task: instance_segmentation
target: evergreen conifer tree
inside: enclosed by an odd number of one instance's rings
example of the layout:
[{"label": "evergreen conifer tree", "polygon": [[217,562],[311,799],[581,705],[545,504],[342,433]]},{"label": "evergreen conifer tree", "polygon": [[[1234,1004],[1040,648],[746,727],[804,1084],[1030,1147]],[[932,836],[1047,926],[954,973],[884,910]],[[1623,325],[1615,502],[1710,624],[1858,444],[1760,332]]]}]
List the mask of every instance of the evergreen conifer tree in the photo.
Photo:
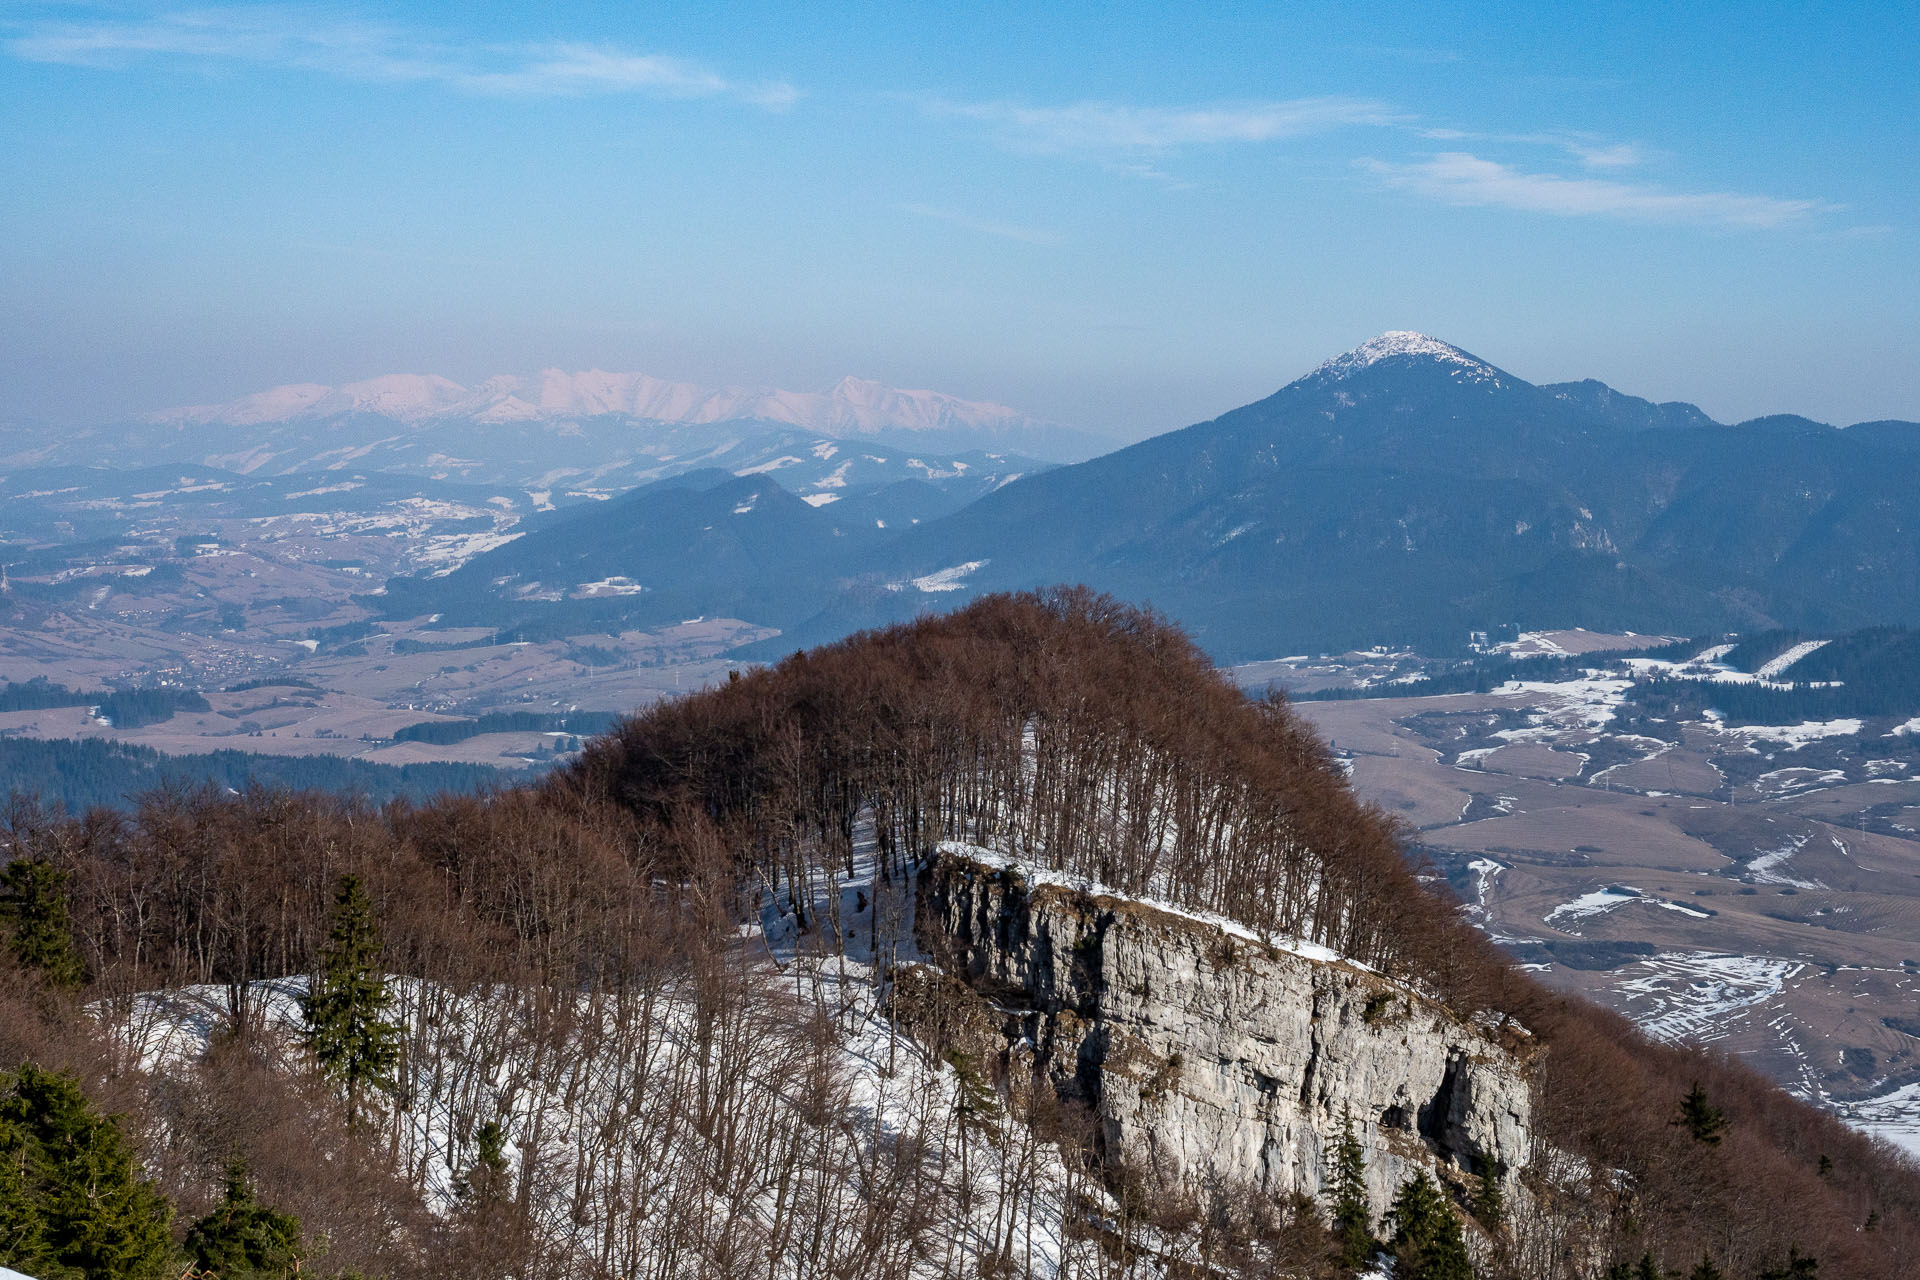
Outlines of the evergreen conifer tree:
[{"label": "evergreen conifer tree", "polygon": [[20,1125],[11,1121],[0,1121],[0,1264],[25,1272],[36,1274],[49,1269],[54,1260],[46,1245],[44,1219],[27,1177],[27,1166],[30,1154],[29,1136]]},{"label": "evergreen conifer tree", "polygon": [[1389,1245],[1394,1255],[1394,1280],[1473,1280],[1473,1271],[1459,1222],[1445,1196],[1423,1170],[1403,1182],[1388,1218],[1394,1229]]},{"label": "evergreen conifer tree", "polygon": [[506,1138],[504,1129],[497,1121],[489,1120],[477,1127],[473,1135],[476,1152],[473,1165],[455,1180],[454,1190],[461,1200],[477,1205],[495,1204],[506,1199],[510,1188],[505,1148]]},{"label": "evergreen conifer tree", "polygon": [[1479,1182],[1472,1205],[1472,1214],[1488,1231],[1497,1233],[1501,1228],[1504,1220],[1504,1203],[1503,1182],[1508,1170],[1505,1162],[1496,1158],[1483,1162],[1479,1175]]},{"label": "evergreen conifer tree", "polygon": [[379,968],[381,942],[370,899],[357,875],[345,875],[339,882],[329,940],[323,951],[321,970],[303,1004],[306,1043],[323,1075],[343,1088],[347,1099],[349,1124],[357,1121],[368,1089],[392,1092],[399,1055],[399,1027],[382,1017],[388,1002],[387,983]]},{"label": "evergreen conifer tree", "polygon": [[0,1077],[0,1137],[8,1145],[8,1163],[18,1173],[0,1182],[1,1218],[18,1235],[7,1263],[37,1267],[41,1275],[80,1274],[91,1280],[157,1280],[168,1273],[173,1249],[169,1231],[170,1207],[151,1185],[138,1179],[131,1149],[114,1118],[96,1114],[75,1079],[24,1064],[14,1075]]},{"label": "evergreen conifer tree", "polygon": [[190,1227],[184,1244],[199,1270],[224,1280],[278,1280],[297,1275],[303,1252],[299,1219],[258,1204],[249,1184],[244,1163],[236,1158],[227,1164],[224,1202]]},{"label": "evergreen conifer tree", "polygon": [[6,926],[13,955],[22,966],[40,972],[53,987],[65,989],[77,988],[85,979],[84,968],[74,947],[66,891],[67,873],[43,858],[16,858],[0,871],[0,923]]},{"label": "evergreen conifer tree", "polygon": [[1665,1280],[1665,1274],[1649,1251],[1643,1253],[1643,1257],[1633,1271],[1633,1280]]},{"label": "evergreen conifer tree", "polygon": [[1355,1271],[1366,1264],[1375,1249],[1365,1182],[1365,1153],[1353,1130],[1351,1112],[1343,1111],[1341,1133],[1334,1146],[1332,1176],[1328,1189],[1331,1201],[1332,1231],[1338,1246],[1341,1265]]},{"label": "evergreen conifer tree", "polygon": [[1709,1256],[1703,1253],[1700,1261],[1693,1270],[1689,1273],[1688,1280],[1724,1280],[1724,1276]]},{"label": "evergreen conifer tree", "polygon": [[1815,1259],[1801,1254],[1796,1246],[1790,1248],[1787,1260],[1780,1266],[1770,1268],[1760,1274],[1757,1280],[1818,1280],[1818,1264]]},{"label": "evergreen conifer tree", "polygon": [[1671,1123],[1686,1127],[1696,1141],[1708,1144],[1719,1143],[1728,1124],[1723,1111],[1711,1105],[1702,1086],[1696,1081],[1681,1102],[1680,1115]]}]

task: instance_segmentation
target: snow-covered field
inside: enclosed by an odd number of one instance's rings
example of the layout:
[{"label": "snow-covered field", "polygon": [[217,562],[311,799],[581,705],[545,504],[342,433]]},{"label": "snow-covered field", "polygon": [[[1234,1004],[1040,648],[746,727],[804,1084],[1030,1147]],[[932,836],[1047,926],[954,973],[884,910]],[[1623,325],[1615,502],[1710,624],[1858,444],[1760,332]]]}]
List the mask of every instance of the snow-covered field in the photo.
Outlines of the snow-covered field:
[{"label": "snow-covered field", "polygon": [[1872,1099],[1844,1104],[1841,1110],[1843,1118],[1852,1126],[1881,1138],[1901,1148],[1916,1160],[1920,1160],[1920,1084],[1909,1084]]},{"label": "snow-covered field", "polygon": [[1655,955],[1627,967],[1626,972],[1637,975],[1617,983],[1613,989],[1624,998],[1627,1013],[1643,1031],[1657,1039],[1697,1044],[1726,1038],[1735,1022],[1748,1017],[1748,1012],[1779,995],[1789,981],[1805,967],[1801,962],[1764,957],[1700,952],[1672,952]]}]

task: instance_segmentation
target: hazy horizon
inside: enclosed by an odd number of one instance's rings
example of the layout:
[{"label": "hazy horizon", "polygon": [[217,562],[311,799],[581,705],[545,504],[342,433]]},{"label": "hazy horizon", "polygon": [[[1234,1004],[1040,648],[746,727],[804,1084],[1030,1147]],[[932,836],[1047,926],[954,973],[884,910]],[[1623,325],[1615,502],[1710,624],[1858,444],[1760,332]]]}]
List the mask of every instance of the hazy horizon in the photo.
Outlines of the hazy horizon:
[{"label": "hazy horizon", "polygon": [[1692,401],[1722,421],[1787,411],[1838,423],[1920,415],[1920,368],[1912,361],[1916,120],[1909,23],[1898,6],[1755,19],[1730,5],[1630,16],[1591,30],[1549,13],[1420,4],[1395,15],[1391,41],[1379,15],[1276,14],[1263,7],[1113,21],[1094,10],[828,13],[772,4],[634,15],[579,8],[164,8],[20,4],[0,21],[0,79],[13,106],[0,130],[22,181],[0,196],[0,420],[91,424],[298,383],[429,372],[469,385],[498,372],[597,368],[707,384],[821,390],[847,374],[995,403],[1124,441],[1197,422],[1257,398],[1385,329],[1431,332],[1536,383],[1595,377],[1635,396]]}]

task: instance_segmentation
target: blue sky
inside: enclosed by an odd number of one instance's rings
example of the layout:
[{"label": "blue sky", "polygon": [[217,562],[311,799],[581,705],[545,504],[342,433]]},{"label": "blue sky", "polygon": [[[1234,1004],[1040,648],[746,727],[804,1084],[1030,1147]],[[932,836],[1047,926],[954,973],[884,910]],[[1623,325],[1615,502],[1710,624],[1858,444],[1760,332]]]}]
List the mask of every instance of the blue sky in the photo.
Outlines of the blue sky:
[{"label": "blue sky", "polygon": [[960,6],[711,4],[692,6],[193,6],[10,4],[0,8],[0,412],[60,423],[230,397],[277,383],[434,371],[461,381],[554,365],[811,390],[850,373],[1006,402],[1069,424],[1129,438],[1199,420],[1254,398],[1382,329],[1420,328],[1536,381],[1594,375],[1635,394],[1694,400],[1722,419],[1788,409],[1835,421],[1920,414],[1914,209],[1920,205],[1920,40],[1912,6],[1617,5],[1585,14],[1543,5]]}]

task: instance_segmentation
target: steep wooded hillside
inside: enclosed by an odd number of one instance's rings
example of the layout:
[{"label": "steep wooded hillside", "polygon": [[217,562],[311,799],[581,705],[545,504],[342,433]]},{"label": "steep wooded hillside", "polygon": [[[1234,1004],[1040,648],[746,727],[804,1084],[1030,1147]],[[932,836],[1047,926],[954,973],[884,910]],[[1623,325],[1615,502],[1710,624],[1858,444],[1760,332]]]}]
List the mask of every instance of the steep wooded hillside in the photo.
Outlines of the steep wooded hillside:
[{"label": "steep wooded hillside", "polygon": [[[1827,1276],[1920,1275],[1920,1178],[1892,1154],[1712,1055],[1650,1045],[1618,1020],[1545,991],[1513,970],[1404,856],[1391,821],[1355,802],[1322,746],[1283,703],[1245,701],[1182,634],[1154,616],[1075,590],[985,599],[956,614],[845,641],[649,711],[596,742],[576,767],[535,787],[379,810],[317,795],[156,793],[133,815],[62,816],[16,805],[0,835],[0,1064],[65,1070],[136,1154],[143,1262],[87,1274],[153,1277],[209,1256],[211,1226],[256,1203],[295,1220],[277,1273],[410,1276],[1351,1276],[1384,1247],[1411,1277],[1429,1245],[1483,1276],[1603,1280],[1639,1264],[1754,1280],[1807,1257]],[[78,1258],[75,1220],[41,1214],[58,1187],[0,1181],[0,1201],[33,1229],[1,1260]],[[1259,1101],[1301,1071],[1283,1109]]]}]

